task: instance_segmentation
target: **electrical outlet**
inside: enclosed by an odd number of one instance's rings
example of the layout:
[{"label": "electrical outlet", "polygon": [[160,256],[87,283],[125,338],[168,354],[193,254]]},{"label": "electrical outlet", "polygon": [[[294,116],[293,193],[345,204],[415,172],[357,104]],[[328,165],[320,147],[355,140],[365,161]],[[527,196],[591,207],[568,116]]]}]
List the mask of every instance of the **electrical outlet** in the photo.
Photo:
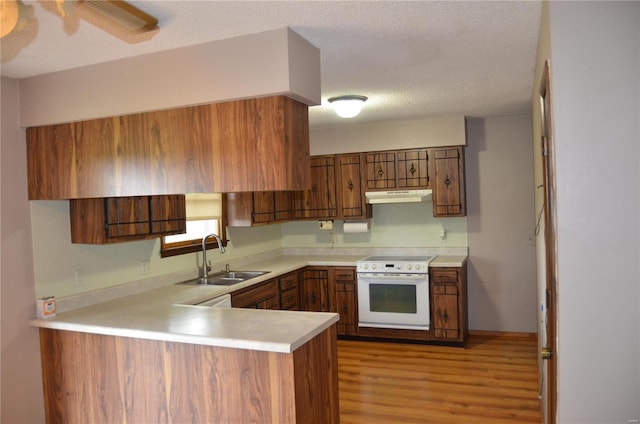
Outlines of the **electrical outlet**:
[{"label": "electrical outlet", "polygon": [[82,269],[76,269],[75,274],[75,285],[76,287],[80,287],[84,286],[84,270]]},{"label": "electrical outlet", "polygon": [[141,275],[149,274],[151,271],[150,260],[144,260],[140,262],[140,271]]}]

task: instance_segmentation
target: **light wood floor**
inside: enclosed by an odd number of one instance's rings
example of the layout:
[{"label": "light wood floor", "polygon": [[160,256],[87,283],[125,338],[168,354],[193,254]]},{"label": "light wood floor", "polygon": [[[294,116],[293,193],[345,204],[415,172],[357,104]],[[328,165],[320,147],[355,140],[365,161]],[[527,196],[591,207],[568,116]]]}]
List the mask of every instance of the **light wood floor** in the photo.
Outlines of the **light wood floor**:
[{"label": "light wood floor", "polygon": [[538,395],[537,346],[536,340],[481,337],[472,337],[466,349],[460,348],[411,344],[367,342],[338,340],[340,417],[343,424],[356,423],[489,423],[493,424],[514,423],[541,423]]}]

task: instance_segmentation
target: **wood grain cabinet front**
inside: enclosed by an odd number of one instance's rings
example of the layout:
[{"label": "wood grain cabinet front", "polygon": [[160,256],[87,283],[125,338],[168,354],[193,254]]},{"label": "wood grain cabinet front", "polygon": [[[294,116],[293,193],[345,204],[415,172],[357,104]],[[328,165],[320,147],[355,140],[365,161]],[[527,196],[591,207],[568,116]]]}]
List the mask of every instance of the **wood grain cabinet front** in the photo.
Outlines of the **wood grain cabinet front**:
[{"label": "wood grain cabinet front", "polygon": [[466,264],[462,267],[431,268],[430,272],[431,284],[431,332],[434,340],[465,343],[468,331]]},{"label": "wood grain cabinet front", "polygon": [[432,149],[432,153],[434,172],[433,213],[434,217],[449,217],[466,216],[465,166],[464,157],[464,146],[455,146],[451,147]]},{"label": "wood grain cabinet front", "polygon": [[322,312],[329,312],[333,310],[333,301],[329,287],[329,273],[326,267],[306,267],[300,274],[300,282],[302,305],[303,311]]},{"label": "wood grain cabinet front", "polygon": [[280,294],[280,308],[284,310],[300,310],[300,294],[298,276],[298,271],[292,272],[278,278]]},{"label": "wood grain cabinet front", "polygon": [[189,193],[300,190],[309,188],[309,147],[308,106],[285,96],[271,96],[141,113],[69,123],[27,128],[27,165],[29,200],[41,200],[93,198]]},{"label": "wood grain cabinet front", "polygon": [[357,219],[366,219],[372,217],[372,210],[371,205],[366,204],[365,191],[363,188],[363,176],[365,171],[363,154],[355,153],[357,154],[348,154],[336,155],[337,189],[338,215],[338,219],[350,220]]},{"label": "wood grain cabinet front", "polygon": [[278,282],[275,278],[232,292],[231,296],[232,307],[260,309],[272,309],[276,310],[280,309],[280,300],[278,286]]},{"label": "wood grain cabinet front", "polygon": [[256,226],[289,221],[293,219],[293,200],[294,192],[288,191],[279,191],[275,192],[252,192],[228,193],[226,197],[226,202],[228,225],[234,227],[243,227]]},{"label": "wood grain cabinet front", "polygon": [[338,215],[335,158],[334,154],[325,156],[315,156],[311,158],[311,189],[297,192],[294,195],[294,218],[299,219],[337,219]]},{"label": "wood grain cabinet front", "polygon": [[186,229],[185,195],[167,195],[165,196],[144,196],[86,199],[76,199],[70,200],[71,241],[75,243],[94,244],[104,244],[144,239],[155,238],[166,235],[184,233]]},{"label": "wood grain cabinet front", "polygon": [[335,287],[335,296],[336,310],[340,315],[340,319],[337,325],[337,329],[338,335],[351,336],[356,336],[358,332],[357,288],[356,271],[355,267],[331,267],[330,272],[331,278]]}]

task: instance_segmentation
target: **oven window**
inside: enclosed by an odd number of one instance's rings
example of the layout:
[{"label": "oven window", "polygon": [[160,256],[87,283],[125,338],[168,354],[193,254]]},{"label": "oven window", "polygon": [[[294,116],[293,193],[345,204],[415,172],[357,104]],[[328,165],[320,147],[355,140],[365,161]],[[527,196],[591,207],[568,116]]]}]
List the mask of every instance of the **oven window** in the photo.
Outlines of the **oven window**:
[{"label": "oven window", "polygon": [[416,285],[382,284],[369,284],[370,311],[373,312],[403,313],[412,314],[417,314],[416,289]]}]

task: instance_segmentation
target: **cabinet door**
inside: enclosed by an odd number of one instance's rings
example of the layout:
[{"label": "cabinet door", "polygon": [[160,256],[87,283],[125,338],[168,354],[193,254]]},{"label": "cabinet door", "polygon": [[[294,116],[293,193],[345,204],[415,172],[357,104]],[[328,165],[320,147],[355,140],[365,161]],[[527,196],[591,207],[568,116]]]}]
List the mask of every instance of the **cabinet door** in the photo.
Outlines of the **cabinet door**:
[{"label": "cabinet door", "polygon": [[293,200],[294,192],[286,191],[278,191],[274,193],[274,217],[276,222],[292,220],[294,217],[293,209],[294,211]]},{"label": "cabinet door", "polygon": [[459,268],[430,268],[431,288],[432,336],[434,340],[464,343],[468,332],[468,327],[466,269],[466,264]]},{"label": "cabinet door", "polygon": [[375,152],[366,154],[366,186],[367,190],[392,190],[397,188],[396,175],[396,156],[395,152]]},{"label": "cabinet door", "polygon": [[253,192],[252,195],[253,205],[252,222],[257,224],[262,223],[269,223],[275,221],[275,211],[274,192]]},{"label": "cabinet door", "polygon": [[295,218],[306,219],[337,219],[336,183],[335,172],[335,158],[332,154],[331,156],[317,156],[311,158],[311,177],[312,187],[310,190],[295,192],[295,208],[294,212]]},{"label": "cabinet door", "polygon": [[399,189],[426,189],[430,188],[430,182],[429,167],[428,163],[429,159],[428,150],[426,149],[417,149],[397,152],[397,184]]},{"label": "cabinet door", "polygon": [[363,155],[357,154],[352,154],[338,155],[336,159],[337,161],[337,174],[339,214],[339,218],[350,219],[365,219],[371,217],[371,206],[366,204],[362,181],[363,181]]},{"label": "cabinet door", "polygon": [[149,206],[151,217],[150,234],[174,234],[186,232],[186,208],[184,195],[168,195],[166,196],[150,196],[149,201]]},{"label": "cabinet door", "polygon": [[455,147],[432,149],[432,156],[434,163],[434,174],[433,213],[435,217],[458,216],[466,216],[465,186],[464,175],[464,151],[462,146]]},{"label": "cabinet door", "polygon": [[433,336],[437,339],[457,339],[459,336],[458,297],[458,291],[456,285],[433,284],[432,289],[432,298],[433,324]]},{"label": "cabinet door", "polygon": [[107,237],[123,237],[150,234],[151,230],[149,208],[149,198],[146,196],[137,196],[135,197],[123,197],[109,198],[105,199],[106,229],[107,233]]},{"label": "cabinet door", "polygon": [[301,287],[302,287],[303,305],[305,311],[320,312],[326,312],[330,311],[329,287],[328,272],[325,270],[312,269],[314,270],[306,270],[302,272]]},{"label": "cabinet door", "polygon": [[337,311],[340,315],[340,321],[338,322],[337,329],[339,335],[357,335],[357,314],[356,283],[342,282],[336,281],[336,301]]}]

